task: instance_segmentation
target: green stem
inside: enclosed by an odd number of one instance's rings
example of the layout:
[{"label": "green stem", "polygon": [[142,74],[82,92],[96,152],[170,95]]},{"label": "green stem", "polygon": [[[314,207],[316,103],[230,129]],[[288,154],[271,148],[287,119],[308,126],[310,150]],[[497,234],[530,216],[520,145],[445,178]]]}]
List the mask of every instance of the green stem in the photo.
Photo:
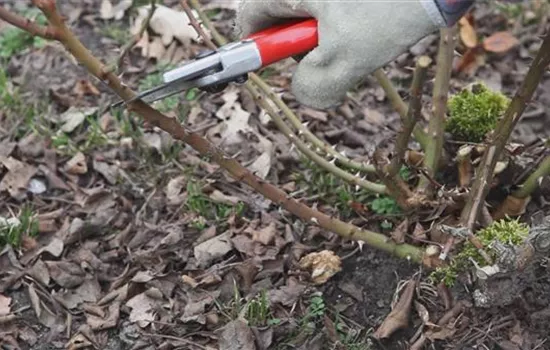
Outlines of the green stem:
[{"label": "green stem", "polygon": [[534,190],[538,188],[540,180],[544,177],[550,175],[550,156],[547,156],[539,165],[535,171],[526,179],[519,189],[515,191],[512,195],[514,197],[524,199],[531,195]]},{"label": "green stem", "polygon": [[[351,184],[362,188],[371,192],[382,194],[387,194],[386,186],[374,183],[349,173],[333,164],[329,162],[314,151],[308,147],[308,145],[299,138],[284,121],[277,111],[264,99],[257,89],[253,86],[251,82],[247,82],[245,85],[247,89],[252,95],[257,103],[268,113],[281,132],[309,159],[325,170]],[[251,77],[256,74],[251,73]]]}]

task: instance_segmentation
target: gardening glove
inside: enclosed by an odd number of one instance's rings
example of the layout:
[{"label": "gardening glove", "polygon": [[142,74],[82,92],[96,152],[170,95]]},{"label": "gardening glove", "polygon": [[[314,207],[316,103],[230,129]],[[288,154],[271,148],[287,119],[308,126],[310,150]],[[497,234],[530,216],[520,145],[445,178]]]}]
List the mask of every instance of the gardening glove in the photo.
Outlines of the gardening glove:
[{"label": "gardening glove", "polygon": [[371,0],[356,1],[288,0],[241,0],[237,12],[236,28],[238,36],[243,37],[290,19],[305,18],[316,18],[318,22],[319,45],[300,61],[294,75],[292,83],[292,92],[302,104],[319,109],[330,108],[340,103],[344,98],[346,93],[373,71],[389,62],[425,36],[442,27],[454,24],[474,0]]}]

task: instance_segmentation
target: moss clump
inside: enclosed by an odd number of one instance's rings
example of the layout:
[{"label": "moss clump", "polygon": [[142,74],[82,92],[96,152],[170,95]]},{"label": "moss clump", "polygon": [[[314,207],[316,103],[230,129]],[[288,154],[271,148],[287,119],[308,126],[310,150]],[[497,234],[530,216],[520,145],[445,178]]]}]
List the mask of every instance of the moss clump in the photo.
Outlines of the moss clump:
[{"label": "moss clump", "polygon": [[446,130],[457,140],[471,142],[481,142],[487,133],[495,128],[497,120],[504,112],[508,106],[510,101],[508,98],[499,92],[490,91],[484,84],[479,83],[473,85],[471,89],[465,89],[449,99],[448,105],[449,115],[446,125]]},{"label": "moss clump", "polygon": [[[487,252],[495,262],[497,258],[496,253],[490,248],[496,240],[503,244],[511,246],[517,246],[523,243],[529,233],[529,226],[516,220],[500,220],[481,230],[477,233],[477,237],[486,249]],[[429,276],[430,280],[434,283],[444,282],[448,286],[453,286],[459,274],[475,267],[470,258],[474,260],[478,265],[482,266],[487,265],[485,261],[471,242],[467,241],[464,245],[462,250],[455,256],[450,264],[444,267],[438,268]]]}]

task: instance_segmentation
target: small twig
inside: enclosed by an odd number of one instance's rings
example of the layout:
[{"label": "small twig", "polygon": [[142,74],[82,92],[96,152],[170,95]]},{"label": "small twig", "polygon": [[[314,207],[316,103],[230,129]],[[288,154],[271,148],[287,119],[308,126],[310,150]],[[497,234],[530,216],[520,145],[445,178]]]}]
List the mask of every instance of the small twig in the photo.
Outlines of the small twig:
[{"label": "small twig", "polygon": [[181,3],[182,8],[188,17],[191,25],[197,32],[201,38],[203,38],[205,45],[211,49],[216,51],[217,47],[216,44],[210,38],[204,30],[201,25],[197,20],[192,10],[189,5],[188,0],[182,0]]},{"label": "small twig", "polygon": [[519,121],[529,101],[531,100],[536,89],[544,75],[544,73],[550,63],[550,31],[548,31],[545,37],[537,55],[533,61],[526,76],[496,128],[494,132],[490,137],[490,145],[488,149],[484,154],[480,164],[480,170],[476,177],[466,204],[461,214],[461,223],[466,227],[472,230],[480,210],[481,204],[485,199],[489,191],[490,186],[487,185],[492,181],[494,169],[497,162],[504,149],[509,138],[514,128]]},{"label": "small twig", "polygon": [[[408,108],[396,89],[393,84],[381,68],[374,71],[373,75],[381,86],[385,92],[390,102],[401,118],[402,122],[405,122],[408,114]],[[419,124],[414,127],[413,133],[415,140],[423,147],[421,148],[425,150],[428,144],[428,138],[426,133],[422,129]]]},{"label": "small twig", "polygon": [[[445,114],[446,116],[449,87],[452,69],[453,54],[456,44],[456,26],[449,28],[442,28],[440,31],[440,40],[436,66],[436,73],[433,92],[433,112],[430,118],[428,128],[428,133],[429,141],[428,146],[425,150],[426,154],[424,160],[425,167],[430,175],[434,177],[437,171],[441,157],[443,153]],[[420,180],[419,189],[426,190],[429,188],[429,182],[424,179]]]},{"label": "small twig", "polygon": [[417,61],[413,79],[410,90],[411,97],[406,118],[404,119],[402,128],[396,137],[395,155],[392,160],[388,169],[388,176],[393,177],[399,172],[409,141],[412,132],[417,123],[420,118],[422,107],[422,93],[427,72],[427,70],[431,64],[432,60],[426,56],[421,56]]},{"label": "small twig", "polygon": [[108,65],[109,68],[114,69],[116,67],[120,68],[122,66],[122,62],[124,58],[130,51],[140,40],[147,29],[156,9],[156,0],[150,0],[151,8],[146,18],[141,25],[139,32],[132,37],[129,42],[127,42],[121,49],[121,51],[114,64]]},{"label": "small twig", "polygon": [[45,27],[38,24],[29,19],[9,11],[5,7],[0,7],[0,19],[1,19],[33,35],[41,37],[45,39],[59,39],[59,35],[53,26],[49,26]]},{"label": "small twig", "polygon": [[270,86],[266,83],[256,74],[250,74],[250,80],[256,84],[275,104],[282,112],[283,115],[298,132],[302,136],[320,151],[332,157],[341,164],[352,169],[369,173],[374,173],[375,169],[373,165],[360,163],[349,159],[313,134],[300,120],[296,114],[292,111],[284,101],[273,92]]}]

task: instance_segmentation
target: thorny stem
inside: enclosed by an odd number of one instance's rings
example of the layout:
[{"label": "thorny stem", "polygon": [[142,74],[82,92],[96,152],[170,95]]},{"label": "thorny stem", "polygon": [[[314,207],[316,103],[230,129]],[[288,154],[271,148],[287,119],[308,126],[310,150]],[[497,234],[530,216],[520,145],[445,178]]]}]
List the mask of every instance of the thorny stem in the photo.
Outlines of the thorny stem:
[{"label": "thorny stem", "polygon": [[314,146],[321,151],[337,160],[340,164],[359,171],[363,171],[369,173],[374,173],[375,169],[373,165],[360,163],[349,159],[323,141],[318,138],[304,125],[300,121],[297,115],[290,109],[286,103],[273,92],[270,86],[266,83],[256,74],[251,74],[250,77],[251,81],[255,83],[275,104],[282,112],[284,117],[288,120],[293,127],[298,130],[300,135],[301,135]]},{"label": "thorny stem", "polygon": [[546,69],[550,63],[550,30],[547,33],[537,55],[533,61],[525,78],[517,91],[504,115],[498,124],[494,132],[490,137],[490,142],[487,150],[484,154],[479,167],[479,171],[475,178],[470,195],[461,214],[461,224],[472,231],[481,208],[489,191],[489,184],[492,180],[495,166],[506,145],[507,142],[515,126],[519,121],[528,103],[532,98],[534,93],[542,78]]},{"label": "thorny stem", "polygon": [[410,99],[407,116],[403,122],[402,128],[398,134],[396,139],[395,156],[393,157],[388,169],[388,174],[391,178],[397,175],[401,167],[403,159],[405,155],[411,134],[420,117],[422,107],[421,103],[422,99],[422,92],[426,76],[427,70],[433,60],[426,56],[422,56],[417,61],[413,79],[410,90],[411,99]]},{"label": "thorny stem", "polygon": [[523,199],[528,197],[539,185],[543,177],[550,175],[550,156],[547,156],[539,165],[535,171],[521,184],[519,189],[515,191],[512,195],[514,197]]},{"label": "thorny stem", "polygon": [[41,37],[45,39],[58,39],[59,36],[54,27],[49,26],[47,27],[41,26],[37,24],[31,20],[19,15],[9,11],[5,7],[0,7],[0,19],[1,19],[33,35]]},{"label": "thorny stem", "polygon": [[[174,118],[167,117],[140,100],[128,104],[130,108],[151,124],[167,132],[176,139],[185,142],[202,155],[215,161],[238,181],[245,183],[264,196],[305,221],[315,224],[349,239],[360,240],[376,248],[393,254],[398,257],[405,258],[415,262],[422,262],[424,254],[423,250],[417,247],[406,244],[397,245],[381,234],[360,229],[355,226],[330,217],[299,202],[289,196],[282,190],[254,175],[232,158],[228,157],[218,148],[196,133],[190,133]],[[136,94],[131,89],[124,85],[116,75],[105,70],[105,66],[87,50],[66,25],[57,10],[55,0],[33,0],[34,4],[44,12],[50,23],[59,33],[58,39],[75,58],[92,74],[103,81],[125,101],[132,99]]]},{"label": "thorny stem", "polygon": [[[297,115],[289,108],[287,104],[272,91],[271,87],[256,74],[250,74],[249,77],[275,104],[281,111],[284,118],[288,120],[293,127],[308,141],[319,150],[332,157],[341,164],[352,169],[369,173],[375,173],[374,166],[354,161],[346,157],[316,136],[304,125],[301,122]],[[193,14],[189,5],[189,0],[181,0],[182,7],[188,16],[192,25],[204,39],[207,46],[211,49],[216,49],[217,47],[214,42],[210,39],[197,22]],[[215,28],[213,25],[200,9],[200,4],[193,0],[190,0],[192,7],[196,10],[206,27],[209,28],[218,45],[224,45],[227,41]]]},{"label": "thorny stem", "polygon": [[[424,165],[429,175],[434,178],[437,171],[443,150],[443,142],[445,117],[447,109],[448,94],[452,69],[453,54],[456,44],[456,26],[449,28],[441,28],[440,34],[439,50],[436,65],[436,73],[433,92],[433,112],[428,124],[428,133],[429,141],[428,146],[425,150],[426,153]],[[430,183],[424,178],[422,178],[419,185],[420,189],[427,190]]]},{"label": "thorny stem", "polygon": [[[402,122],[406,121],[408,110],[407,106],[390,80],[381,68],[374,71],[373,75],[384,90],[393,107],[397,111],[401,118]],[[415,140],[421,145],[422,149],[426,150],[428,143],[428,138],[427,134],[423,131],[419,124],[414,127],[413,133]]]},{"label": "thorny stem", "polygon": [[341,169],[328,161],[309,148],[307,144],[301,140],[299,138],[284,121],[280,115],[262,96],[254,87],[249,81],[246,85],[247,89],[253,96],[256,101],[270,116],[281,132],[309,159],[325,170],[351,184],[362,188],[368,191],[381,194],[387,194],[385,185],[373,183],[367,180],[360,178]]}]

